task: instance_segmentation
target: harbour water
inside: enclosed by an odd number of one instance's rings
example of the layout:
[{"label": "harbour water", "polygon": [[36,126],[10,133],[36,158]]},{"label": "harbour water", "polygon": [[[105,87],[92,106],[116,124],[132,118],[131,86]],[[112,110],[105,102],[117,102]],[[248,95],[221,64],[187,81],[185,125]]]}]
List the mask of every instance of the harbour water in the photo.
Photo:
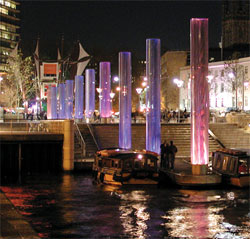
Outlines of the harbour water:
[{"label": "harbour water", "polygon": [[70,174],[30,177],[21,185],[1,186],[2,190],[15,206],[20,213],[27,219],[41,238],[138,238],[142,239],[147,238],[228,238],[250,238],[250,215],[249,188],[245,189],[228,188],[224,189],[220,188],[207,190],[195,190],[171,188],[152,186],[135,186],[117,187],[92,184],[92,178],[90,172],[82,174]]}]

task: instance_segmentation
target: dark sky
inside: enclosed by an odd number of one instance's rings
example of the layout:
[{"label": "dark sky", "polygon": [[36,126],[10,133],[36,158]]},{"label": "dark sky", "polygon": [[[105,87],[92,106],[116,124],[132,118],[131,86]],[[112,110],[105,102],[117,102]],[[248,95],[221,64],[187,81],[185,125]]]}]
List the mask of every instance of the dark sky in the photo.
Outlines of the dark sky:
[{"label": "dark sky", "polygon": [[60,41],[62,34],[64,34],[65,42],[64,52],[66,53],[71,45],[79,39],[85,49],[90,55],[102,54],[110,55],[120,51],[130,51],[141,59],[145,59],[145,42],[147,38],[160,38],[162,46],[162,53],[167,50],[189,50],[189,29],[190,19],[194,17],[205,17],[209,18],[209,47],[217,47],[220,40],[221,30],[221,0],[206,1],[202,0],[192,1],[180,1],[176,0],[174,1],[21,1],[21,30],[22,48],[25,54],[33,54],[37,37],[39,34],[40,40],[40,50],[42,55],[52,57],[56,57],[57,47],[60,46]]}]

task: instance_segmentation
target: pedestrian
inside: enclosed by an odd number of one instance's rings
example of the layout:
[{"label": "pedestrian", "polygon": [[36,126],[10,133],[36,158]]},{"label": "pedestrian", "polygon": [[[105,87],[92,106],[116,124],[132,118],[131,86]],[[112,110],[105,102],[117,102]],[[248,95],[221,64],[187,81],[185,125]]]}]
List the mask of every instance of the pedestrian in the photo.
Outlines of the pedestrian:
[{"label": "pedestrian", "polygon": [[162,143],[160,147],[161,151],[161,161],[160,166],[162,167],[166,167],[166,155],[167,143],[165,139],[163,143]]},{"label": "pedestrian", "polygon": [[170,141],[169,152],[170,167],[171,169],[175,169],[174,168],[175,155],[178,151],[177,148],[173,143],[173,141]]}]

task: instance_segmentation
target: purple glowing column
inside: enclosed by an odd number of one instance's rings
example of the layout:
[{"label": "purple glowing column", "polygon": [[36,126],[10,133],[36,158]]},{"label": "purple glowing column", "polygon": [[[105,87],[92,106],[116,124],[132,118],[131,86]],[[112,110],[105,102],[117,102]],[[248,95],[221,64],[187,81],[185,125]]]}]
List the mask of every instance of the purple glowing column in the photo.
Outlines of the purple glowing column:
[{"label": "purple glowing column", "polygon": [[119,104],[120,117],[119,128],[119,146],[120,148],[131,149],[131,53],[129,52],[120,52],[119,55],[119,75],[120,83]]},{"label": "purple glowing column", "polygon": [[82,119],[83,117],[83,76],[78,76],[80,75],[76,76],[75,77],[75,119]]},{"label": "purple glowing column", "polygon": [[55,87],[51,87],[51,119],[57,119],[57,87],[53,86]]},{"label": "purple glowing column", "polygon": [[74,81],[72,80],[66,80],[66,105],[65,109],[66,119],[72,119],[73,117],[73,87]]},{"label": "purple glowing column", "polygon": [[111,87],[110,76],[110,62],[100,62],[100,85],[99,87],[101,90],[99,97],[100,97],[100,114],[101,118],[106,118],[111,117],[111,108],[110,91]]},{"label": "purple glowing column", "polygon": [[87,69],[85,72],[85,117],[88,118],[92,118],[95,108],[95,70],[93,69]]},{"label": "purple glowing column", "polygon": [[51,119],[51,86],[49,86],[47,93],[47,119]]},{"label": "purple glowing column", "polygon": [[59,111],[58,118],[61,119],[65,119],[65,84],[61,84],[63,83],[59,84],[58,88],[59,94]]},{"label": "purple glowing column", "polygon": [[208,19],[197,19],[193,18],[195,19],[191,19],[190,26],[191,37],[190,41],[191,57],[191,163],[194,165],[207,165],[209,157],[208,133],[209,123],[209,95],[207,78],[208,72]]},{"label": "purple glowing column", "polygon": [[160,77],[160,70],[161,72],[160,65],[160,39],[146,39],[146,73],[148,84],[146,102],[147,107],[146,120],[146,149],[160,154],[161,135],[160,112],[160,84],[161,86]]}]

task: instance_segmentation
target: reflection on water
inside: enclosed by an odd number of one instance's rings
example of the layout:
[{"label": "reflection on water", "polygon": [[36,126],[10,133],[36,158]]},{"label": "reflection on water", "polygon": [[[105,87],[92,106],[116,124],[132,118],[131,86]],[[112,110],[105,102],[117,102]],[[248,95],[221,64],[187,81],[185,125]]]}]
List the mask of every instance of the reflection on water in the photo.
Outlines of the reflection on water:
[{"label": "reflection on water", "polygon": [[19,186],[6,186],[1,188],[17,208],[29,221],[42,238],[167,238],[250,238],[249,190],[236,189],[220,190],[183,190],[163,188],[157,188],[157,186],[129,186],[123,187],[105,186],[92,184],[92,179],[90,175],[65,175],[58,177],[46,177],[39,180],[29,179],[25,185]]}]

